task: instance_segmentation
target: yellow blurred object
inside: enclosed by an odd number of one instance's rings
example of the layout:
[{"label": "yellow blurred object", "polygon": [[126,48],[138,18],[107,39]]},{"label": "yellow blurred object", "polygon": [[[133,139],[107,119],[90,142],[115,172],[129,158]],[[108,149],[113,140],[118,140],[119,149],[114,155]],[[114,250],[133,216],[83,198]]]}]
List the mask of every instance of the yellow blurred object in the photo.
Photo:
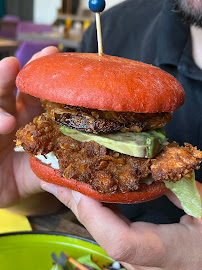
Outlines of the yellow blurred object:
[{"label": "yellow blurred object", "polygon": [[12,213],[4,209],[0,209],[0,233],[14,232],[19,231],[31,231],[32,229],[30,224],[28,220],[25,216]]},{"label": "yellow blurred object", "polygon": [[63,51],[64,47],[64,45],[60,43],[58,46],[58,48],[60,52]]},{"label": "yellow blurred object", "polygon": [[83,26],[83,31],[86,31],[89,26],[90,26],[91,22],[89,20],[85,20],[87,21],[84,21]]},{"label": "yellow blurred object", "polygon": [[66,19],[65,22],[65,32],[68,32],[70,27],[71,27],[72,23],[72,20],[70,19]]}]

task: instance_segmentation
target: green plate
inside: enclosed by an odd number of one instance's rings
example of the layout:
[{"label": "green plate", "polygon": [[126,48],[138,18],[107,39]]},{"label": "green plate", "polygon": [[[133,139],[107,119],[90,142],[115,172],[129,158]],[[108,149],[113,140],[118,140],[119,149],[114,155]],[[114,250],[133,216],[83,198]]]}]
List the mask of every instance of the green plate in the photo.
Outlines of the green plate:
[{"label": "green plate", "polygon": [[107,265],[113,261],[96,242],[75,236],[57,233],[35,232],[19,232],[15,233],[0,234],[0,269],[11,270],[23,270],[27,269],[32,270],[50,270],[53,264],[53,261],[51,257],[51,253],[54,252],[59,256],[61,252],[65,252],[70,256],[76,259],[81,256],[88,254],[92,254],[92,258],[96,258],[99,266]]}]

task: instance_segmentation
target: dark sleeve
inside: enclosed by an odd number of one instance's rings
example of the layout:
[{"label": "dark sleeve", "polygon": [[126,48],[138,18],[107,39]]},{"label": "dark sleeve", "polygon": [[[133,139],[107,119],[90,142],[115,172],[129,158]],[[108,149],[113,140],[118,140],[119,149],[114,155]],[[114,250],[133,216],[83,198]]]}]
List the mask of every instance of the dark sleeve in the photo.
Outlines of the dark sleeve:
[{"label": "dark sleeve", "polygon": [[[103,50],[105,54],[113,55],[116,54],[117,48],[115,47],[119,46],[119,44],[125,40],[125,33],[124,24],[119,24],[117,18],[120,12],[120,8],[115,7],[117,8],[112,8],[101,15],[102,38],[103,44]],[[95,22],[90,25],[90,26],[84,34],[83,37],[82,41],[78,49],[77,48],[77,52],[84,53],[97,53],[98,51],[97,36],[96,26]]]},{"label": "dark sleeve", "polygon": [[82,42],[77,50],[77,52],[82,53],[96,53],[98,50],[97,39],[97,35],[96,30],[95,23],[92,23],[92,24],[86,31],[83,36]]}]

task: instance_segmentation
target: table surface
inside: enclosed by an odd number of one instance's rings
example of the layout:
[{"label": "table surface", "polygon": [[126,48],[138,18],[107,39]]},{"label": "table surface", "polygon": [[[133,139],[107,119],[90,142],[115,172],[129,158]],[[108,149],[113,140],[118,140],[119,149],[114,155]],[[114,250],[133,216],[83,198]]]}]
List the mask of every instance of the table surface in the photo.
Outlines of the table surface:
[{"label": "table surface", "polygon": [[0,47],[10,48],[11,46],[11,48],[16,47],[18,46],[18,42],[14,40],[7,39],[0,37]]},{"label": "table surface", "polygon": [[15,52],[18,47],[18,42],[14,40],[5,39],[0,37],[0,53],[6,53],[6,56],[10,56],[14,55]]},{"label": "table surface", "polygon": [[74,214],[68,209],[64,209],[55,214],[44,215],[44,216],[29,217],[29,221],[31,225],[33,230],[38,231],[44,231],[59,232],[74,235],[92,240],[94,240],[92,236],[89,233],[78,221]]},{"label": "table surface", "polygon": [[18,22],[16,21],[8,21],[10,20],[6,21],[8,20],[2,20],[1,18],[0,23],[0,28],[2,26],[6,26],[4,25],[9,26],[17,26]]},{"label": "table surface", "polygon": [[0,37],[0,46],[17,46],[18,44],[18,42],[14,40],[6,39]]}]

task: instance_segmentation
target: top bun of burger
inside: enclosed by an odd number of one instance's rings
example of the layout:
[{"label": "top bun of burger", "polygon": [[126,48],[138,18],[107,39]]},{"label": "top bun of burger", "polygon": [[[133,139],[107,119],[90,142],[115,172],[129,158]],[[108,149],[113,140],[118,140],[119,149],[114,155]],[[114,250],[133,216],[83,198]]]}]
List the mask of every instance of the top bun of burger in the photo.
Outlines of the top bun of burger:
[{"label": "top bun of burger", "polygon": [[182,86],[173,76],[162,70],[151,65],[123,58],[104,55],[100,56],[98,54],[84,53],[59,53],[35,60],[25,66],[18,75],[16,83],[19,90],[23,92],[39,98],[59,103],[110,111],[124,111],[142,113],[173,112],[184,103],[184,91]]}]

